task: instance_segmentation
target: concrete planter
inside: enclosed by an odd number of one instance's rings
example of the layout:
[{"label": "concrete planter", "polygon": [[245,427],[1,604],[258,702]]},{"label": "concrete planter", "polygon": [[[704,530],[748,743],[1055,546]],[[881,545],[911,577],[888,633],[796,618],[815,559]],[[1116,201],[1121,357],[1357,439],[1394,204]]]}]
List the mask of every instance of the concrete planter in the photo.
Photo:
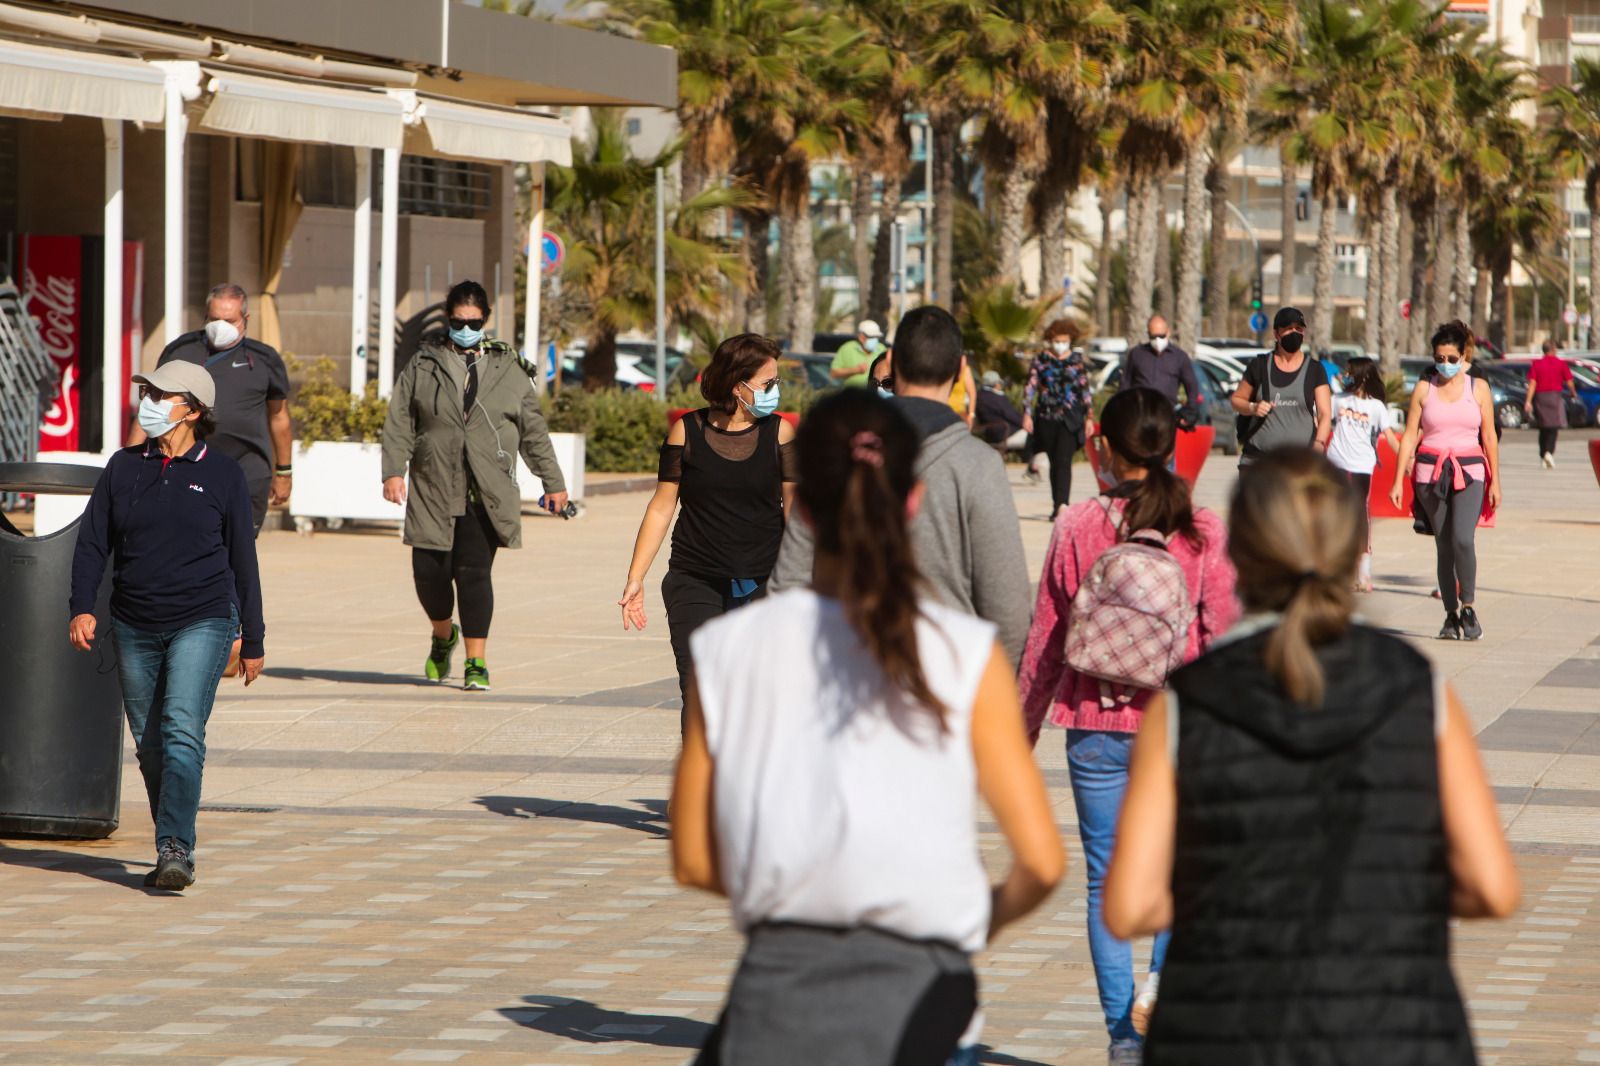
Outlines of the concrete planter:
[{"label": "concrete planter", "polygon": [[[335,526],[345,520],[403,522],[405,507],[385,501],[382,494],[381,444],[320,441],[309,445],[295,443],[295,479],[288,510],[302,532],[309,531],[313,520],[322,519]],[[584,489],[585,437],[581,434],[555,433],[551,439],[571,497],[580,500]],[[543,494],[543,486],[518,457],[517,476],[521,499],[532,504]]]}]

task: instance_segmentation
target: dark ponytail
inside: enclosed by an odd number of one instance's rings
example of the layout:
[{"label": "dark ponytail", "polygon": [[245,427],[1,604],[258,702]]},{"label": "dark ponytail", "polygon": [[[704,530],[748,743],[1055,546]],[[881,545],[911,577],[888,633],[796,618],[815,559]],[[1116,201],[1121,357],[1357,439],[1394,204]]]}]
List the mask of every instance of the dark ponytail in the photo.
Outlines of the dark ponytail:
[{"label": "dark ponytail", "polygon": [[866,389],[843,389],[812,407],[798,434],[800,480],[798,496],[814,528],[818,555],[830,557],[838,567],[837,595],[849,624],[893,685],[943,716],[945,708],[930,689],[920,658],[916,628],[920,579],[910,539],[906,502],[916,483],[914,468],[919,443],[912,425],[888,402]]},{"label": "dark ponytail", "polygon": [[1188,484],[1169,469],[1176,443],[1177,423],[1172,404],[1154,390],[1138,388],[1118,393],[1106,405],[1101,416],[1101,433],[1113,451],[1125,462],[1146,470],[1145,479],[1128,481],[1113,492],[1127,500],[1123,521],[1126,531],[1153,529],[1169,536],[1181,535],[1197,546],[1203,540],[1195,524]]}]

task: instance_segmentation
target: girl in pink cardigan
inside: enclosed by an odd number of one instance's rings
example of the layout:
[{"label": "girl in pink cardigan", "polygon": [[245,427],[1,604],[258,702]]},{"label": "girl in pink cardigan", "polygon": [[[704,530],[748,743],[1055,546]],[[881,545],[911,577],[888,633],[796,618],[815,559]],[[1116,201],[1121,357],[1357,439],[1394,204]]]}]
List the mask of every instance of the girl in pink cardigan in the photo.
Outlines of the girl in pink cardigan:
[{"label": "girl in pink cardigan", "polygon": [[1065,664],[1063,650],[1073,599],[1094,561],[1130,530],[1154,529],[1170,536],[1169,549],[1182,568],[1196,614],[1188,635],[1185,661],[1192,661],[1236,621],[1240,611],[1234,596],[1235,573],[1227,554],[1225,526],[1217,514],[1191,506],[1187,484],[1168,469],[1176,441],[1176,418],[1170,403],[1153,390],[1135,389],[1115,395],[1102,412],[1101,427],[1117,487],[1110,491],[1111,515],[1099,500],[1084,501],[1060,512],[1049,546],[1019,680],[1027,729],[1035,743],[1045,718],[1067,729],[1067,757],[1088,878],[1088,937],[1110,1040],[1110,1062],[1139,1062],[1143,1027],[1155,999],[1156,984],[1166,945],[1166,933],[1156,937],[1148,982],[1135,997],[1131,945],[1110,935],[1101,919],[1102,891],[1128,775],[1131,747],[1150,693],[1136,692],[1130,700],[1105,708],[1100,681],[1079,675]]}]

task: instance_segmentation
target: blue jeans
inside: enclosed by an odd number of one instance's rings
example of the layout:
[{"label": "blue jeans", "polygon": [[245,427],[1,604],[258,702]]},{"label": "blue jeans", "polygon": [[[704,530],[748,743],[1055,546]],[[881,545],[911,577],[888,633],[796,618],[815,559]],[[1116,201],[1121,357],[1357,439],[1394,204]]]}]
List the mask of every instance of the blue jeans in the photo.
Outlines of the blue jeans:
[{"label": "blue jeans", "polygon": [[170,839],[193,851],[205,753],[205,730],[238,623],[236,610],[226,618],[204,619],[172,632],[152,632],[112,619],[125,712],[136,744],[139,767],[145,783],[158,843]]},{"label": "blue jeans", "polygon": [[[1088,885],[1088,938],[1101,1003],[1112,1044],[1140,1041],[1131,1021],[1131,1009],[1136,995],[1131,944],[1113,936],[1105,927],[1102,916],[1104,882],[1111,859],[1123,797],[1126,790],[1134,734],[1102,731],[1069,730],[1066,743],[1069,771],[1084,853]],[[1160,972],[1170,934],[1164,932],[1156,936],[1149,970]]]}]

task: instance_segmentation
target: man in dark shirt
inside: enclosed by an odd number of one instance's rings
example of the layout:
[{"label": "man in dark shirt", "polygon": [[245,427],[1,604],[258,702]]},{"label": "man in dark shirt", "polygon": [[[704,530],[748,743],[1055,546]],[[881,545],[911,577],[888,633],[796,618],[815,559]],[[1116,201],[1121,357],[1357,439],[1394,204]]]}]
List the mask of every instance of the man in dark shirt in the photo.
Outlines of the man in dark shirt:
[{"label": "man in dark shirt", "polygon": [[1148,340],[1135,346],[1125,353],[1121,365],[1119,391],[1137,388],[1148,388],[1159,392],[1178,408],[1178,386],[1183,386],[1185,400],[1180,412],[1180,423],[1191,425],[1196,421],[1203,402],[1194,366],[1188,353],[1170,342],[1170,330],[1167,322],[1160,314],[1150,317],[1147,327]]},{"label": "man in dark shirt", "polygon": [[1025,445],[1027,436],[1022,413],[1003,391],[1000,375],[993,369],[982,374],[982,387],[976,398],[976,426],[979,436],[988,443],[1010,450],[1020,450]]},{"label": "man in dark shirt", "polygon": [[[222,284],[212,290],[207,302],[205,328],[181,335],[160,354],[158,368],[176,359],[204,366],[215,382],[217,431],[210,444],[237,462],[244,472],[249,491],[255,528],[258,534],[270,504],[285,503],[290,493],[292,470],[292,429],[287,403],[289,386],[286,369],[278,351],[246,335],[249,316],[245,291],[237,285]],[[135,425],[127,442],[131,445],[143,443],[145,434]]]}]

